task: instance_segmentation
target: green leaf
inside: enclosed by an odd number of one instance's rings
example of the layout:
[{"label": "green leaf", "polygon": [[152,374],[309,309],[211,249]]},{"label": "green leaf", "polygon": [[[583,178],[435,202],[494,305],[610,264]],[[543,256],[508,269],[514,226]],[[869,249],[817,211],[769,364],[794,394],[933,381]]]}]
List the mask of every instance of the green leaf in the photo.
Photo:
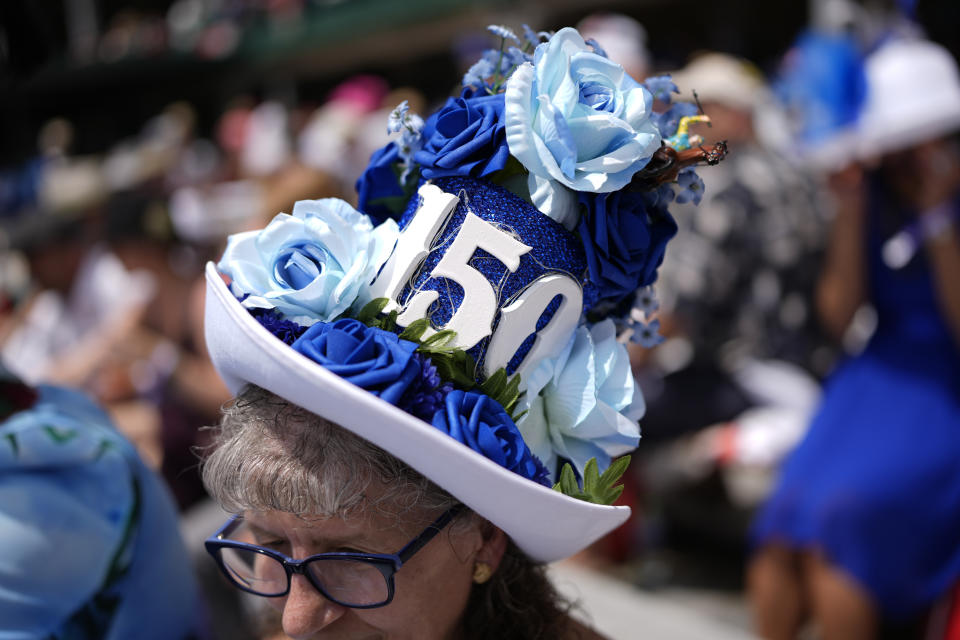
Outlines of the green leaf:
[{"label": "green leaf", "polygon": [[630,456],[623,456],[612,463],[602,475],[598,473],[598,466],[595,458],[591,458],[584,467],[584,485],[582,489],[578,484],[572,467],[569,463],[565,463],[560,475],[559,481],[553,488],[573,498],[603,505],[611,505],[618,499],[624,489],[623,485],[614,485],[624,474],[630,462]]},{"label": "green leaf", "polygon": [[[510,379],[502,395],[502,399],[501,403],[507,412],[511,414],[515,408],[522,394],[519,389],[520,382],[520,378],[519,374],[515,374]],[[520,416],[515,416],[514,421],[518,420]]]},{"label": "green leaf", "polygon": [[481,387],[481,391],[495,400],[504,408],[514,421],[518,420],[521,416],[513,416],[512,413],[516,406],[521,394],[519,390],[520,380],[520,376],[516,374],[508,378],[505,368],[502,367],[485,380]]},{"label": "green leaf", "polygon": [[399,334],[399,338],[419,343],[423,335],[428,328],[430,323],[428,318],[422,318],[413,322],[404,329],[404,331]]},{"label": "green leaf", "polygon": [[596,494],[599,488],[600,482],[600,477],[596,460],[596,458],[591,458],[585,466],[583,475],[584,481],[584,492],[590,495]]},{"label": "green leaf", "polygon": [[497,399],[507,386],[507,375],[504,368],[501,368],[483,382],[480,387],[481,391],[492,398]]},{"label": "green leaf", "polygon": [[630,455],[625,455],[612,462],[610,466],[606,469],[600,478],[600,484],[604,486],[611,486],[620,479],[628,467],[631,460]]},{"label": "green leaf", "polygon": [[612,505],[621,495],[624,489],[624,485],[618,485],[613,487],[612,487],[603,494],[602,495],[599,504]]},{"label": "green leaf", "polygon": [[558,483],[554,488],[567,495],[574,496],[580,494],[580,489],[578,485],[572,468],[569,463],[565,463],[562,469]]},{"label": "green leaf", "polygon": [[369,326],[380,314],[389,302],[389,299],[384,297],[375,299],[367,303],[356,316],[357,320]]},{"label": "green leaf", "polygon": [[442,352],[431,354],[431,360],[441,377],[466,390],[473,388],[476,384],[473,373],[473,362],[469,355],[461,350],[452,352]]},{"label": "green leaf", "polygon": [[393,310],[385,317],[381,320],[379,329],[380,328],[386,331],[395,332],[397,325],[396,321],[398,314],[398,310]]},{"label": "green leaf", "polygon": [[456,332],[452,330],[441,330],[432,335],[421,342],[421,350],[423,351],[444,349],[452,342],[456,335]]}]

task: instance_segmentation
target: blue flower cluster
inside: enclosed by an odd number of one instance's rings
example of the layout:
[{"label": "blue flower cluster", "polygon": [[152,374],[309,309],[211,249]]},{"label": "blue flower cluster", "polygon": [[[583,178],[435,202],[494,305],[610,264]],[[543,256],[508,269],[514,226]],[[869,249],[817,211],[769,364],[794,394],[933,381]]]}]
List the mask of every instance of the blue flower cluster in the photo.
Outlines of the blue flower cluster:
[{"label": "blue flower cluster", "polygon": [[302,334],[307,328],[282,316],[276,309],[255,308],[250,310],[251,315],[265,328],[286,344],[292,345]]},{"label": "blue flower cluster", "polygon": [[[630,373],[629,358],[613,318],[632,317],[633,294],[654,283],[667,245],[678,229],[667,208],[673,202],[700,202],[704,184],[685,161],[669,171],[661,169],[699,143],[687,130],[699,111],[694,104],[672,102],[678,88],[668,75],[637,82],[607,56],[600,45],[569,28],[550,34],[524,27],[520,36],[503,26],[488,29],[499,41],[464,75],[462,92],[423,121],[403,102],[390,115],[387,130],[398,138],[375,153],[357,184],[359,212],[336,200],[298,203],[291,217],[281,213],[265,230],[233,236],[220,268],[245,306],[266,329],[310,360],[440,430],[506,468],[547,487],[556,479],[558,459],[570,460],[580,474],[591,457],[603,465],[636,446],[644,400]],[[507,275],[506,266],[479,249],[468,264],[507,298],[530,287],[532,269],[578,279],[589,324],[577,328],[559,353],[544,355],[521,374],[525,395],[512,399],[494,379],[484,394],[449,367],[448,354],[428,347],[359,320],[372,294],[371,284],[401,237],[396,218],[407,224],[417,211],[416,191],[425,180],[461,202],[449,220],[462,221],[469,212],[519,238],[528,250]],[[643,319],[632,319],[633,341],[647,345],[659,341],[653,298],[642,301]],[[458,229],[452,221],[418,268],[428,284]],[[448,274],[443,284],[451,303],[429,313],[437,326],[439,313],[456,310],[461,283]],[[519,203],[523,215],[513,219],[503,215],[502,200]],[[519,414],[516,423],[495,397]],[[385,220],[375,228],[369,218]],[[489,275],[499,268],[504,278]]]},{"label": "blue flower cluster", "polygon": [[[478,95],[499,93],[508,77],[522,64],[533,62],[533,50],[542,42],[550,40],[551,34],[544,32],[535,32],[524,23],[522,40],[509,28],[499,25],[489,25],[488,31],[501,39],[499,49],[487,49],[478,61],[468,69],[462,80],[463,87]],[[515,45],[508,45],[511,41]]]},{"label": "blue flower cluster", "polygon": [[[579,236],[589,261],[588,305],[617,301],[654,280],[666,246],[677,230],[666,205],[675,199],[674,184],[661,185],[656,191],[637,191],[630,181],[666,139],[676,134],[681,118],[699,113],[696,105],[671,100],[679,90],[669,75],[648,78],[642,85],[625,75],[622,68],[609,60],[598,42],[584,41],[575,30],[565,29],[553,34],[534,31],[524,24],[522,36],[503,26],[489,27],[501,46],[488,50],[463,78],[464,90],[426,120],[413,147],[407,138],[411,116],[403,104],[391,117],[390,130],[405,132],[403,141],[391,143],[374,154],[366,171],[357,183],[360,210],[376,218],[399,217],[411,192],[397,177],[416,168],[425,181],[448,177],[480,178],[503,185]],[[679,202],[699,202],[703,184],[690,168],[678,174]],[[654,99],[667,108],[658,112],[652,109]],[[412,156],[404,153],[415,146]]]},{"label": "blue flower cluster", "polygon": [[415,379],[397,405],[406,412],[422,419],[427,422],[431,422],[433,416],[442,406],[445,398],[453,389],[453,385],[443,380],[429,358],[415,353],[420,362],[420,375]]},{"label": "blue flower cluster", "polygon": [[443,381],[429,358],[417,353],[418,344],[400,338],[394,333],[366,325],[356,319],[344,318],[328,322],[318,322],[306,328],[284,319],[275,310],[255,309],[250,312],[268,330],[295,350],[348,381],[434,426],[504,467],[545,486],[551,486],[551,474],[530,450],[513,420],[496,401],[479,392],[456,390],[451,383]]}]

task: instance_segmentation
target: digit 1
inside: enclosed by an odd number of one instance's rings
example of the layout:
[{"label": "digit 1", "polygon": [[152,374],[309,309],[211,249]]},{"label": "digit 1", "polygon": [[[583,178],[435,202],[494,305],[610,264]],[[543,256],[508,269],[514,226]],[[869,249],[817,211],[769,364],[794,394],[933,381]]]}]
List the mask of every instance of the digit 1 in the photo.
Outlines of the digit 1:
[{"label": "digit 1", "polygon": [[420,205],[409,223],[400,234],[395,248],[370,288],[371,299],[387,297],[390,301],[383,311],[388,312],[398,308],[397,298],[405,285],[428,254],[435,239],[442,229],[459,201],[458,197],[444,192],[435,185],[425,184],[418,191],[421,201]]}]

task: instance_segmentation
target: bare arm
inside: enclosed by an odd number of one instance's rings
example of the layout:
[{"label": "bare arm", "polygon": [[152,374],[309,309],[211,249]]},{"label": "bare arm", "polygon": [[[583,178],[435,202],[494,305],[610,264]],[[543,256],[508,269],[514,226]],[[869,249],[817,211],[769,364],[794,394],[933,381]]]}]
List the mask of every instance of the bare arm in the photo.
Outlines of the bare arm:
[{"label": "bare arm", "polygon": [[947,228],[926,242],[926,252],[927,258],[932,267],[934,284],[940,309],[945,321],[953,336],[956,344],[960,348],[960,232],[955,225]]},{"label": "bare arm", "polygon": [[825,263],[817,286],[816,297],[817,308],[824,327],[835,339],[841,339],[856,311],[866,301],[867,292],[864,221],[866,217],[863,173],[859,166],[851,165],[830,177],[830,187],[836,207],[836,214],[831,231]]},{"label": "bare arm", "polygon": [[954,338],[955,343],[960,347],[960,229],[956,224],[957,217],[954,209],[960,189],[960,150],[951,143],[931,143],[931,151],[920,155],[918,159],[923,168],[917,186],[917,205],[920,210],[921,224],[929,229],[933,228],[925,243],[927,259],[931,267],[938,304],[944,320]]}]

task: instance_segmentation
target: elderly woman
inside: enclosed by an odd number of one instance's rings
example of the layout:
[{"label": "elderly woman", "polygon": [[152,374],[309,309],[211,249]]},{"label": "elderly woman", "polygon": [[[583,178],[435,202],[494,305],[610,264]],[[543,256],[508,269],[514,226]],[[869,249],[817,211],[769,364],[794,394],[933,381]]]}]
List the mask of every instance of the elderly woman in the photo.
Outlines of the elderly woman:
[{"label": "elderly woman", "polygon": [[[637,421],[645,408],[623,343],[629,334],[655,335],[649,309],[629,315],[635,290],[651,284],[675,225],[666,208],[676,175],[698,159],[717,161],[723,150],[666,146],[687,110],[664,117],[651,112],[652,94],[571,28],[549,36],[526,30],[523,47],[489,53],[464,77],[465,91],[424,122],[400,105],[388,124],[403,137],[375,154],[359,185],[361,213],[340,200],[303,201],[261,230],[233,235],[220,262],[207,268],[206,340],[216,369],[238,399],[227,412],[203,474],[210,492],[236,515],[206,544],[226,576],[240,589],[265,597],[280,611],[283,630],[293,638],[597,638],[570,618],[544,574],[543,564],[575,554],[629,518],[630,508],[610,506],[622,490],[615,484],[640,436]],[[504,27],[490,27],[501,43],[521,40]],[[399,216],[375,226],[367,214]],[[658,89],[669,102],[669,82],[659,79]]]},{"label": "elderly woman", "polygon": [[258,387],[248,387],[226,411],[217,439],[217,448],[204,465],[204,481],[214,498],[243,517],[233,518],[208,547],[228,577],[239,588],[265,597],[280,612],[284,632],[292,638],[309,638],[323,631],[323,637],[477,638],[601,638],[566,615],[568,610],[544,574],[544,566],[533,562],[504,533],[398,459],[357,436]]}]

